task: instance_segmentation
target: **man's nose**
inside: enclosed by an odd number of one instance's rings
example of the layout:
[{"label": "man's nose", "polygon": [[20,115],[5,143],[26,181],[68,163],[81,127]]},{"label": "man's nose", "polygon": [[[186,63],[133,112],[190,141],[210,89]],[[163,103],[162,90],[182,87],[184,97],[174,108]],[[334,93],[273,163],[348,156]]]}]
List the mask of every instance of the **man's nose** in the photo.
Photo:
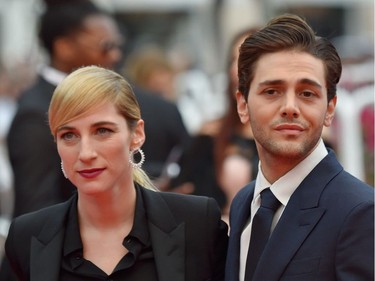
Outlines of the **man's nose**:
[{"label": "man's nose", "polygon": [[298,99],[296,93],[293,91],[288,91],[285,95],[283,100],[283,104],[281,108],[281,113],[283,117],[296,118],[299,116],[300,112],[298,103]]}]

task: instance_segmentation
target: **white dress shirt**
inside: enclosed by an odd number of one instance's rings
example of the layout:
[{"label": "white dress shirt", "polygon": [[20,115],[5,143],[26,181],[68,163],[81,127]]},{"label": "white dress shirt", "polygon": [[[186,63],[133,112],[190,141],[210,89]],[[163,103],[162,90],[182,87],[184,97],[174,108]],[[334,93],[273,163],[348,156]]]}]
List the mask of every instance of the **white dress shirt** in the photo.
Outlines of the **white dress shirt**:
[{"label": "white dress shirt", "polygon": [[48,82],[53,85],[57,86],[67,75],[67,74],[56,69],[51,67],[52,66],[45,65],[39,70],[39,74]]},{"label": "white dress shirt", "polygon": [[262,190],[269,187],[275,196],[281,203],[281,205],[275,214],[271,228],[271,233],[282,214],[291,196],[303,180],[328,153],[322,139],[321,139],[316,147],[310,155],[309,155],[295,167],[272,184],[269,183],[262,173],[261,162],[259,162],[259,168],[256,180],[254,195],[251,205],[251,215],[241,235],[240,258],[240,269],[239,271],[240,281],[243,281],[245,276],[246,261],[247,257],[251,233],[251,226],[253,218],[260,206],[260,194]]}]

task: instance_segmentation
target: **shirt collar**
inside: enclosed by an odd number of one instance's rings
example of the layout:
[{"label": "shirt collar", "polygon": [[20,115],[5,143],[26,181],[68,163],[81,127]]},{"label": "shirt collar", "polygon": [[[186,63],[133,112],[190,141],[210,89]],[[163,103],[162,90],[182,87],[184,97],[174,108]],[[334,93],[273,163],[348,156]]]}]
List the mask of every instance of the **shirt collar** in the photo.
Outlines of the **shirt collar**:
[{"label": "shirt collar", "polygon": [[[63,250],[63,255],[66,256],[74,252],[83,250],[82,241],[80,235],[78,217],[77,202],[77,198],[73,203],[69,211],[65,234]],[[141,193],[139,189],[144,187],[135,186],[137,192],[136,201],[135,213],[133,226],[130,232],[124,239],[123,245],[125,242],[126,238],[131,237],[138,239],[144,246],[148,246],[150,244],[150,240],[147,219],[143,198]]]},{"label": "shirt collar", "polygon": [[320,139],[319,143],[311,153],[303,160],[296,166],[291,170],[272,184],[270,184],[264,176],[261,169],[261,162],[259,162],[259,167],[258,174],[256,180],[256,185],[254,194],[254,198],[258,197],[261,191],[268,187],[270,187],[275,196],[282,204],[282,205],[286,206],[291,196],[300,184],[306,177],[315,167],[328,153],[326,148],[322,139]]},{"label": "shirt collar", "polygon": [[45,65],[40,69],[39,73],[46,81],[55,86],[57,86],[67,75],[67,74],[50,66]]},{"label": "shirt collar", "polygon": [[144,188],[137,185],[135,185],[136,190],[137,194],[136,201],[136,206],[133,226],[128,236],[131,236],[137,238],[142,244],[146,246],[149,244],[150,240],[148,226],[147,217],[143,198],[140,189]]}]

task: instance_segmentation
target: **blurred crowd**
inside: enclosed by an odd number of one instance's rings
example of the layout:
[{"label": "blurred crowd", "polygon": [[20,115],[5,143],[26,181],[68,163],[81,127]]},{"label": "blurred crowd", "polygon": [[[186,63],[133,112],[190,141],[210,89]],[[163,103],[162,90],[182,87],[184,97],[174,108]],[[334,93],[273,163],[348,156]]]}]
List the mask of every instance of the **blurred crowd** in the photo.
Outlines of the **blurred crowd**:
[{"label": "blurred crowd", "polygon": [[[171,52],[156,44],[150,44],[134,49],[125,58],[121,52],[121,45],[129,43],[116,25],[116,21],[108,14],[93,7],[81,13],[77,10],[68,14],[59,13],[49,6],[41,18],[40,39],[49,56],[49,61],[35,72],[35,66],[16,64],[11,69],[0,68],[0,234],[5,238],[11,217],[66,199],[71,193],[62,189],[69,188],[62,176],[56,151],[47,149],[54,140],[48,132],[32,127],[37,121],[48,130],[45,120],[27,111],[38,100],[22,100],[25,93],[32,91],[42,92],[48,100],[39,102],[47,104],[54,88],[64,75],[81,66],[96,64],[115,69],[130,81],[135,90],[145,122],[146,142],[143,148],[146,155],[145,169],[160,190],[208,196],[215,198],[222,209],[223,219],[227,219],[230,202],[239,189],[254,178],[257,173],[258,161],[255,145],[249,126],[244,126],[238,118],[234,95],[237,88],[237,66],[238,48],[246,36],[256,31],[257,25],[241,29],[233,38],[226,58],[220,58],[227,68],[213,76],[193,66],[183,54]],[[348,96],[351,101],[366,100],[358,111],[358,117],[363,147],[359,153],[363,154],[366,182],[374,185],[374,109],[373,104],[374,82],[374,46],[370,39],[343,36],[334,41],[343,60],[343,73],[338,94],[338,108],[340,113],[340,94]],[[332,130],[323,132],[326,143],[340,154],[343,149],[340,143],[346,124],[344,119],[339,113]],[[78,4],[82,1],[64,1]],[[50,194],[53,189],[60,194]]]}]

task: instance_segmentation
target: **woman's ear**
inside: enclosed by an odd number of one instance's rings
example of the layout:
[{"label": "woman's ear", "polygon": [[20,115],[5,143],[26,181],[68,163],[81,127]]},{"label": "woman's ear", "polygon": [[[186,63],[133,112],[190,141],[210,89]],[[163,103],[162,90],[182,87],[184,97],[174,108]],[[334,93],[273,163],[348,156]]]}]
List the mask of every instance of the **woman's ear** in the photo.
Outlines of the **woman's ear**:
[{"label": "woman's ear", "polygon": [[145,139],[144,122],[141,118],[140,120],[138,120],[136,125],[133,131],[132,135],[131,146],[133,149],[138,148],[139,148],[144,144],[145,140]]},{"label": "woman's ear", "polygon": [[241,122],[244,124],[248,123],[249,119],[249,114],[247,102],[245,99],[245,97],[241,92],[237,91],[236,94],[237,105],[237,109]]}]

